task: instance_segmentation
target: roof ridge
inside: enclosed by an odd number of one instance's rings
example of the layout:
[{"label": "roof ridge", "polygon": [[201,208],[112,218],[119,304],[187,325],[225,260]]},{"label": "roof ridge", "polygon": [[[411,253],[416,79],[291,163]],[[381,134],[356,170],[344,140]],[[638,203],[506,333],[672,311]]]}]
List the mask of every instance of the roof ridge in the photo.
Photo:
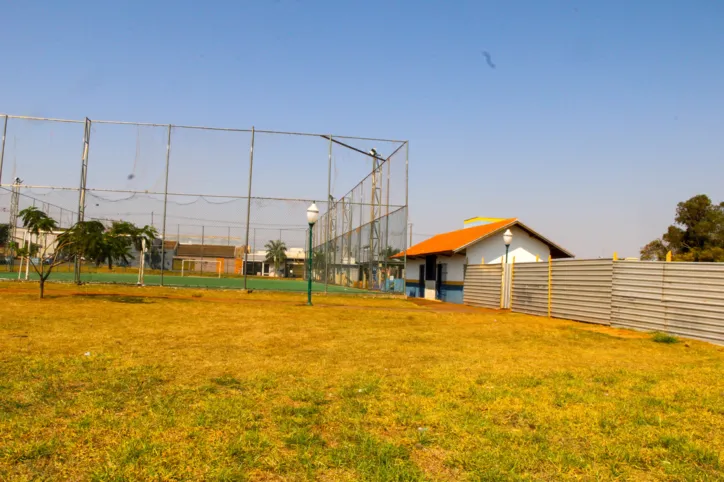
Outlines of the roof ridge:
[{"label": "roof ridge", "polygon": [[518,222],[518,218],[507,218],[500,221],[472,227],[465,228],[438,234],[428,239],[410,247],[405,253],[401,253],[401,255],[413,256],[426,254],[445,253],[452,253],[461,249],[503,228]]}]

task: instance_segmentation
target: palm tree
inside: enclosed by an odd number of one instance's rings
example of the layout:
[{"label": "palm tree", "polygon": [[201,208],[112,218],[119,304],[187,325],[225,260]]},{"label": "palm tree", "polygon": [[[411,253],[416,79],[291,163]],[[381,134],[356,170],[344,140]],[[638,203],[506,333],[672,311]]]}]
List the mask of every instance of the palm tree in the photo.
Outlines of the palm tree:
[{"label": "palm tree", "polygon": [[0,224],[0,247],[5,247],[11,240],[11,233],[10,224]]},{"label": "palm tree", "polygon": [[158,235],[158,231],[153,227],[146,225],[141,228],[129,222],[123,221],[114,221],[109,231],[113,236],[124,236],[129,238],[130,242],[135,248],[137,251],[141,252],[143,248],[144,240],[147,247],[151,246],[153,241]]},{"label": "palm tree", "polygon": [[287,258],[286,253],[287,248],[284,242],[280,240],[275,241],[271,240],[265,244],[266,252],[266,263],[273,263],[276,275],[280,277],[280,268]]},{"label": "palm tree", "polygon": [[398,258],[392,258],[401,252],[401,250],[388,245],[383,251],[382,256],[383,254],[383,260],[387,260],[388,264],[397,264],[402,263],[402,260]]}]

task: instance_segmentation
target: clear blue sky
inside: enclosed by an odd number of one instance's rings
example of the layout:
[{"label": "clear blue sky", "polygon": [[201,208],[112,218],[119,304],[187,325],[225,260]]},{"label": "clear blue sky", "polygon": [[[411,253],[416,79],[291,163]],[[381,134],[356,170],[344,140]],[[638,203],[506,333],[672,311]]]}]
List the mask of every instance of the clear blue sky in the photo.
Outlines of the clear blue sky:
[{"label": "clear blue sky", "polygon": [[[474,216],[515,216],[580,256],[637,255],[639,247],[662,233],[673,218],[676,203],[700,192],[724,201],[724,2],[584,2],[580,1],[418,2],[259,1],[253,2],[6,2],[0,4],[3,34],[0,85],[0,111],[15,114],[264,128],[410,139],[410,215],[416,233],[433,233],[461,227],[464,218]],[[288,165],[296,182],[305,182],[304,169]],[[496,68],[489,67],[482,51],[488,51]]]}]

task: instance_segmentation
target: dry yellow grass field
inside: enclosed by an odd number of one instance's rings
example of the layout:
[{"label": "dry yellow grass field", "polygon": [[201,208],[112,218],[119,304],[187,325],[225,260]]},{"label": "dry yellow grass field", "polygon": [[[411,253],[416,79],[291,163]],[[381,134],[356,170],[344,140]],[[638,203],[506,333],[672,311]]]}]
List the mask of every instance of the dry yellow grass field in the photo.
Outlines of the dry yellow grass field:
[{"label": "dry yellow grass field", "polygon": [[315,307],[305,307],[303,295],[176,290],[158,288],[49,286],[47,299],[39,302],[34,285],[0,284],[0,480],[723,480],[724,432],[724,348],[697,342],[656,343],[650,335],[524,315],[487,312],[447,312],[401,300],[339,296],[315,297]]}]

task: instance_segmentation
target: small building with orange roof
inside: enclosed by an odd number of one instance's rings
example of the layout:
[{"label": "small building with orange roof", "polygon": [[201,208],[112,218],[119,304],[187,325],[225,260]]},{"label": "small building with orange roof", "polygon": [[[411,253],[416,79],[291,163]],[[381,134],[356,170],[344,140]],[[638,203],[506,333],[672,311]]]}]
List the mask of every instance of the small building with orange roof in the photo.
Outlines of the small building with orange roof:
[{"label": "small building with orange roof", "polygon": [[506,248],[503,236],[508,229],[513,236],[508,250],[507,263],[546,261],[550,255],[553,259],[572,258],[573,254],[532,229],[515,218],[499,218],[477,217],[465,220],[463,229],[439,234],[410,247],[406,252],[400,253],[395,257],[406,257],[406,294],[410,297],[420,297],[458,303],[463,303],[465,273],[468,265],[487,264],[499,264],[505,262]]}]

